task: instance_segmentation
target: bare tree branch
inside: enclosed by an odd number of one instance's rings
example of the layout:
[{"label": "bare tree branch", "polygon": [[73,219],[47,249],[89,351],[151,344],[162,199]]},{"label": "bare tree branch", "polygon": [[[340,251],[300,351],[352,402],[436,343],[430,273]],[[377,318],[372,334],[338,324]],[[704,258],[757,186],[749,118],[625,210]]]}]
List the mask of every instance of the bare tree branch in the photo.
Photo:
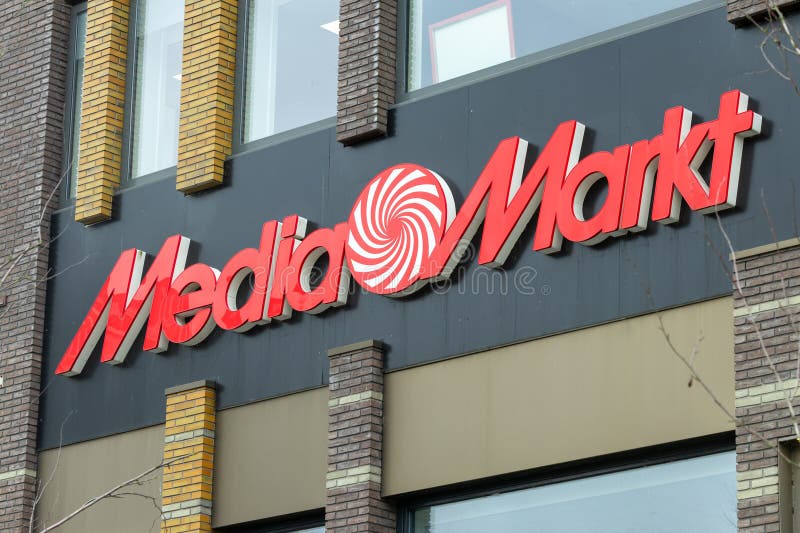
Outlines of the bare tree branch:
[{"label": "bare tree branch", "polygon": [[33,533],[35,521],[35,512],[33,512],[40,501],[47,488],[54,478],[60,463],[62,448],[63,450],[63,434],[64,426],[74,413],[74,410],[70,410],[62,422],[59,432],[59,444],[55,463],[45,483],[39,486],[32,506],[33,508],[30,514],[29,527],[29,533]]},{"label": "bare tree branch", "polygon": [[[47,533],[59,527],[89,508],[102,501],[109,498],[119,497],[126,494],[119,492],[125,488],[134,485],[140,485],[142,479],[155,472],[161,469],[194,456],[201,452],[197,452],[193,454],[187,454],[179,456],[166,460],[111,488],[99,495],[90,499],[73,511],[53,524],[42,529],[39,533]],[[142,497],[147,497],[139,493],[127,494]]]}]

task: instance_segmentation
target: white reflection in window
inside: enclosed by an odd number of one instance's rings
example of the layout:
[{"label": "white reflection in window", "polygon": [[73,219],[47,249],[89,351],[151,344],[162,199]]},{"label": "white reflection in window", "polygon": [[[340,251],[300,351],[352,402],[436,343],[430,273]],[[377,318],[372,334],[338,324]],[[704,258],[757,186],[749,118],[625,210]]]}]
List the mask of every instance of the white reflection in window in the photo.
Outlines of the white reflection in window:
[{"label": "white reflection in window", "polygon": [[180,102],[184,0],[139,0],[137,20],[134,125],[133,131],[132,166],[133,177],[138,177],[176,165],[177,161],[179,108]]},{"label": "white reflection in window", "polygon": [[[510,4],[505,1],[499,1],[430,26],[431,50],[433,61],[433,83],[444,81],[509,60],[514,58],[513,36],[511,32]],[[482,39],[474,39],[475,35],[481,35]]]},{"label": "white reflection in window", "polygon": [[694,3],[696,0],[479,0],[410,0],[407,67],[409,90],[413,90],[501,63],[513,59],[577,40]]},{"label": "white reflection in window", "polygon": [[735,452],[724,453],[581,479],[448,504],[421,508],[414,512],[414,533],[527,533],[534,531],[553,533],[572,533],[582,531],[601,533],[629,532],[634,533],[736,533],[737,527]]},{"label": "white reflection in window", "polygon": [[337,61],[338,41],[338,0],[252,0],[250,4],[247,55],[244,141],[247,142],[333,116],[336,112]]},{"label": "white reflection in window", "polygon": [[78,12],[74,21],[73,48],[72,87],[72,96],[70,104],[70,117],[71,121],[70,142],[67,153],[69,169],[69,180],[68,198],[76,197],[79,156],[79,143],[82,105],[82,93],[85,51],[86,23],[86,10]]}]

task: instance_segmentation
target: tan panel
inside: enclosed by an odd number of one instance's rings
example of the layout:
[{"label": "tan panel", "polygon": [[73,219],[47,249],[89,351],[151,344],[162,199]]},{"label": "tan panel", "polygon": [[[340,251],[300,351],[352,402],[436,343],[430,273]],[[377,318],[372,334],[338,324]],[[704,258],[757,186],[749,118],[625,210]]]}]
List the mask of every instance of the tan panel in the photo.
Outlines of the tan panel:
[{"label": "tan panel", "polygon": [[[39,457],[39,480],[45,487],[37,508],[37,524],[51,524],[71,513],[92,497],[96,497],[122,482],[132,478],[161,462],[163,449],[164,431],[162,425],[143,429],[63,447],[60,452],[55,449],[42,452]],[[142,486],[130,486],[120,492],[135,493],[146,497],[131,495],[106,499],[79,514],[57,530],[60,533],[79,533],[109,531],[121,533],[159,532],[160,512],[156,504],[160,504],[161,471],[157,471],[144,478]]]},{"label": "tan panel", "polygon": [[[654,314],[621,321],[398,372],[387,375],[385,403],[386,415],[384,466],[384,493],[390,495],[730,430],[734,426],[698,385],[688,388],[689,372],[669,349]],[[734,409],[732,302],[727,298],[682,307],[661,313],[668,336],[687,357],[701,337],[696,362],[699,374],[729,409]]]},{"label": "tan panel", "polygon": [[325,507],[325,480],[327,467],[328,389],[322,388],[217,412],[216,451],[212,524],[215,527]]}]

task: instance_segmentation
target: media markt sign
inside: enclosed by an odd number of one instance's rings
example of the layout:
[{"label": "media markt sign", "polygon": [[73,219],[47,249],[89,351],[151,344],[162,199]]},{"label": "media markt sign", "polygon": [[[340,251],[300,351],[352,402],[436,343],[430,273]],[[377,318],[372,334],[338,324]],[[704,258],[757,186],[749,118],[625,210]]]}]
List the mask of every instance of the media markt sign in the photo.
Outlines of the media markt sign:
[{"label": "media markt sign", "polygon": [[[559,251],[563,238],[586,245],[646,228],[649,219],[666,224],[678,221],[682,200],[693,210],[710,214],[736,205],[743,139],[760,133],[761,116],[748,109],[748,96],[736,90],[721,95],[717,119],[692,126],[692,112],[680,106],[666,110],[661,135],[579,158],[585,126],[573,120],[559,125],[527,174],[523,176],[528,142],[516,136],[501,141],[458,211],[447,183],[434,171],[409,162],[388,168],[371,180],[355,201],[348,222],[306,233],[306,219],[296,215],[264,223],[258,248],[247,248],[234,255],[220,271],[201,262],[185,267],[190,240],[180,234],[168,238],[143,277],[145,252],[133,248],[122,252],[56,369],[56,374],[78,375],[105,330],[101,361],[120,364],[146,321],[143,350],[158,352],[165,350],[169,342],[192,345],[203,341],[215,327],[240,332],[292,316],[292,311],[315,313],[346,303],[351,276],[366,291],[396,297],[408,295],[428,283],[448,277],[483,222],[478,263],[499,268],[538,209],[533,250],[548,253]],[[584,215],[584,200],[593,183],[605,178],[609,189],[601,209],[588,219]],[[321,282],[312,287],[311,272],[318,259],[326,253],[330,262]],[[252,276],[254,289],[245,303],[237,307],[237,295],[243,282]],[[707,181],[698,170],[713,147],[713,159]]]}]

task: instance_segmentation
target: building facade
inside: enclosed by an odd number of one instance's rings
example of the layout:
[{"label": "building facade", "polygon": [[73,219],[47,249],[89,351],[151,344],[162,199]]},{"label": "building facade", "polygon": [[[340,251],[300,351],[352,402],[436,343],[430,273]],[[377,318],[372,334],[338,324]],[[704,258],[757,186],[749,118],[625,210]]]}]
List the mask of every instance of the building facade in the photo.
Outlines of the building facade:
[{"label": "building facade", "polygon": [[796,91],[795,3],[748,0],[571,1],[445,0],[28,0],[3,3],[0,58],[0,531],[100,531],[347,532],[800,531],[794,483],[798,460],[800,253],[795,145],[800,135],[800,98]]}]

